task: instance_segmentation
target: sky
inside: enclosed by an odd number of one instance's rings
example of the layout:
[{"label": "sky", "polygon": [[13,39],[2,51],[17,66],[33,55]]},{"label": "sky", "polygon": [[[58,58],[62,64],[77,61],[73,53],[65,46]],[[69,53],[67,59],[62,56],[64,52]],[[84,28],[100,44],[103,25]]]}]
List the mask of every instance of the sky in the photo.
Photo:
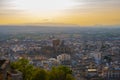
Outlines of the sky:
[{"label": "sky", "polygon": [[0,0],[0,24],[18,24],[35,23],[46,23],[65,24],[75,24],[85,26],[103,25],[120,25],[120,0]]}]

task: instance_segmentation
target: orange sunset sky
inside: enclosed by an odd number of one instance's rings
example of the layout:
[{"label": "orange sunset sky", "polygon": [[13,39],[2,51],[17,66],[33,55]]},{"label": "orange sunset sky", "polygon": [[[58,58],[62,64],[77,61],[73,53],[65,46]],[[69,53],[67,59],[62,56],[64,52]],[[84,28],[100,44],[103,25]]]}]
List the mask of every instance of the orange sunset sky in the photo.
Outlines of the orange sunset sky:
[{"label": "orange sunset sky", "polygon": [[84,26],[99,25],[120,25],[120,0],[0,0],[0,24],[17,24],[34,23],[56,23],[71,24],[75,24]]}]

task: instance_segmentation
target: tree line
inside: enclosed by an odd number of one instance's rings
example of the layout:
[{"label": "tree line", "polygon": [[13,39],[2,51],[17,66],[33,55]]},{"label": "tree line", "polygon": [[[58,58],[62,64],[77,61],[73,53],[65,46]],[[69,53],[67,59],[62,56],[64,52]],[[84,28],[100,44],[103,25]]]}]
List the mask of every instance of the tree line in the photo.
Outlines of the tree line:
[{"label": "tree line", "polygon": [[22,72],[23,78],[23,80],[75,80],[75,79],[72,74],[72,70],[69,70],[71,69],[65,66],[61,66],[63,65],[55,67],[54,68],[53,66],[51,70],[48,70],[35,67],[31,64],[28,63],[30,62],[26,59],[21,59],[15,62],[12,62],[11,64],[11,68],[15,70],[17,70],[21,72]]}]

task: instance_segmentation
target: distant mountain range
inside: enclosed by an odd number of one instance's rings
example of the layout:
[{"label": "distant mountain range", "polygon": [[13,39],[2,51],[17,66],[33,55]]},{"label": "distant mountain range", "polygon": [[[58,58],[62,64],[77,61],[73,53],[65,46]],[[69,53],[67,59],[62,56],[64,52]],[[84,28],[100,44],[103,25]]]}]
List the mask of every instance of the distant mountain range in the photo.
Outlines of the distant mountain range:
[{"label": "distant mountain range", "polygon": [[15,33],[13,32],[18,33],[24,33],[22,32],[27,33],[33,33],[37,32],[42,33],[51,33],[55,32],[53,33],[61,32],[65,32],[69,33],[80,32],[90,31],[103,30],[108,29],[106,30],[120,29],[120,26],[108,26],[110,27],[106,26],[100,26],[96,25],[98,26],[84,27],[76,25],[67,25],[61,24],[63,25],[57,24],[26,24],[24,25],[0,25],[0,33],[11,33],[11,32]]}]

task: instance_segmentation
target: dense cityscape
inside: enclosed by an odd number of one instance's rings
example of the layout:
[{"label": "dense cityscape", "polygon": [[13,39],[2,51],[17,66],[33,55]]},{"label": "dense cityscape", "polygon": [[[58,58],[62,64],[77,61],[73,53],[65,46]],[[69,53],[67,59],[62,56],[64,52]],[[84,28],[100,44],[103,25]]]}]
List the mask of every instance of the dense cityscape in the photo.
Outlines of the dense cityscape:
[{"label": "dense cityscape", "polygon": [[[2,77],[6,80],[7,75],[9,70],[6,68],[10,67],[11,63],[14,63],[22,59],[25,59],[29,61],[29,64],[33,65],[35,67],[43,69],[47,71],[49,71],[54,67],[64,66],[69,68],[72,72],[72,76],[73,76],[75,80],[119,80],[120,78],[120,29],[119,27],[111,28],[105,27],[107,28],[93,28],[95,27],[89,28],[82,28],[74,27],[76,28],[70,27],[56,28],[52,27],[52,28],[47,27],[43,29],[43,27],[37,27],[33,29],[30,30],[30,26],[27,30],[27,27],[16,28],[12,27],[15,29],[9,28],[11,29],[10,31],[7,27],[5,30],[5,27],[1,27],[0,31],[0,72],[0,77],[4,76]],[[13,75],[16,74],[11,72],[11,74],[10,72],[12,78],[9,80],[33,80],[31,79],[22,79],[24,78],[21,72],[16,73],[18,75]],[[49,80],[47,79],[42,79],[45,80]],[[2,80],[2,78],[0,78],[0,80]],[[73,79],[69,79],[67,80],[71,80]],[[38,79],[33,79],[36,80]]]},{"label": "dense cityscape", "polygon": [[120,80],[120,0],[0,0],[0,80]]}]

